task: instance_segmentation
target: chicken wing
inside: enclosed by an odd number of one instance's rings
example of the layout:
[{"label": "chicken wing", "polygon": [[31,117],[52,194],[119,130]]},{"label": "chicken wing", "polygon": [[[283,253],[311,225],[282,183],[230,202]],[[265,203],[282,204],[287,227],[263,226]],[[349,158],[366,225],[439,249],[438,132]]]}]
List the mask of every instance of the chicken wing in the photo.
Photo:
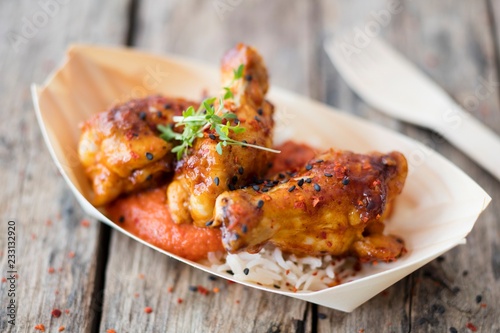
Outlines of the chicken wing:
[{"label": "chicken wing", "polygon": [[402,242],[395,237],[383,235],[383,221],[393,200],[402,190],[407,174],[407,162],[403,155],[397,152],[386,154],[374,153],[366,155],[332,149],[317,156],[304,167],[284,180],[278,178],[268,180],[260,187],[253,186],[235,191],[222,193],[217,199],[214,226],[221,225],[224,246],[231,253],[242,251],[257,252],[267,243],[272,243],[284,251],[301,255],[316,255],[329,254],[337,256],[353,254],[365,261],[376,259],[390,261],[400,255],[403,248]]},{"label": "chicken wing", "polygon": [[[235,145],[229,145],[224,148],[222,155],[216,151],[217,140],[215,131],[211,131],[207,129],[203,138],[196,139],[189,154],[178,163],[174,180],[167,189],[168,204],[173,218],[176,223],[187,223],[192,222],[196,225],[202,227],[211,223],[216,198],[221,193],[227,190],[234,190],[246,184],[253,179],[260,178],[267,171],[271,152]],[[273,117],[274,107],[264,99],[268,86],[268,76],[266,68],[261,57],[254,48],[240,44],[223,56],[221,69],[222,75],[222,85],[230,89],[233,97],[224,101],[225,109],[236,114],[235,125],[239,122],[241,127],[245,128],[244,133],[231,133],[231,138],[235,140],[266,147],[271,147],[274,122]],[[234,80],[234,72],[238,69],[243,64],[243,74],[241,79]]]},{"label": "chicken wing", "polygon": [[180,115],[186,108],[196,104],[185,100],[168,98],[160,96],[151,96],[146,98],[133,100],[121,105],[115,106],[109,110],[95,115],[83,124],[78,150],[80,159],[87,175],[91,179],[94,195],[92,201],[94,205],[101,206],[113,200],[121,194],[151,186],[157,185],[167,173],[174,170],[174,155],[170,153],[171,145],[159,137],[157,125],[164,125],[173,123],[172,119],[173,115]]}]

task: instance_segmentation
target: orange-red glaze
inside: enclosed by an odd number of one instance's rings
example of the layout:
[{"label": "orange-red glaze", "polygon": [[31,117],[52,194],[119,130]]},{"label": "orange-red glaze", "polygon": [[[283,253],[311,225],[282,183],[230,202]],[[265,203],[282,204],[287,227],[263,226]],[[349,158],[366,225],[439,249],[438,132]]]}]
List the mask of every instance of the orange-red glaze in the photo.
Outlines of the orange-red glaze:
[{"label": "orange-red glaze", "polygon": [[[177,224],[173,222],[166,201],[166,190],[164,186],[156,189],[139,192],[116,200],[107,206],[108,217],[123,228],[147,242],[171,253],[193,261],[198,261],[207,257],[208,252],[225,251],[221,239],[221,233],[219,229],[197,227],[192,224]],[[306,164],[315,154],[315,150],[306,145],[288,141],[278,147],[282,152],[278,154],[273,162],[273,171],[278,172],[297,169]]]},{"label": "orange-red glaze", "polygon": [[149,243],[171,253],[193,261],[198,261],[207,257],[207,252],[224,251],[221,240],[221,234],[219,229],[204,228],[200,228],[190,224],[175,224],[172,220],[167,206],[165,203],[165,196],[166,190],[164,186],[156,189],[137,193],[124,198],[117,199],[107,207],[108,215],[110,219],[128,231]]}]

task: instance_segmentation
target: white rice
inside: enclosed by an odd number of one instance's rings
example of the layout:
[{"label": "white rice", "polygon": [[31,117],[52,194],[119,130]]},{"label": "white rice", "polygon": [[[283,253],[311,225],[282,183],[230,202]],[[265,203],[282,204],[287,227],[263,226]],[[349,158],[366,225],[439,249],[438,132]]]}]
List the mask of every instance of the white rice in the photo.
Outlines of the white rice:
[{"label": "white rice", "polygon": [[298,257],[294,255],[283,254],[280,249],[268,246],[264,248],[257,254],[251,254],[246,252],[225,255],[209,253],[208,260],[212,269],[220,273],[230,274],[236,280],[255,283],[261,285],[282,290],[295,292],[308,291],[316,291],[328,288],[341,282],[346,278],[353,279],[355,273],[353,260],[333,258],[328,255],[321,257]]}]

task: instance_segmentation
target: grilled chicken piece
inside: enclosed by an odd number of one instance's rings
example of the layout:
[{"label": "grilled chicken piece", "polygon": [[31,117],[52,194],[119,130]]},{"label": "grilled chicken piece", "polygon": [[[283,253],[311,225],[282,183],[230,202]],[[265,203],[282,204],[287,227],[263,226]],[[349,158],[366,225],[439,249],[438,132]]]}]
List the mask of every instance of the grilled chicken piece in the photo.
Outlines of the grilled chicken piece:
[{"label": "grilled chicken piece", "polygon": [[328,254],[337,256],[348,255],[358,256],[362,261],[377,260],[391,261],[398,257],[403,250],[403,243],[395,237],[383,235],[383,221],[389,211],[389,207],[394,199],[402,190],[407,174],[407,161],[401,153],[393,152],[388,154],[374,153],[366,155],[332,149],[317,156],[289,179],[269,181],[263,184],[268,187],[275,185],[264,194],[261,189],[251,187],[221,194],[217,199],[214,226],[221,225],[224,246],[231,253],[242,251],[257,252],[267,243],[271,243],[284,251],[300,255],[317,255]]},{"label": "grilled chicken piece", "polygon": [[[258,149],[233,145],[224,147],[222,156],[215,150],[218,140],[214,140],[216,133],[207,129],[203,138],[196,139],[190,152],[185,158],[178,163],[174,180],[169,186],[167,190],[168,203],[173,219],[176,223],[186,223],[193,222],[196,226],[204,227],[212,221],[215,202],[218,195],[227,190],[236,189],[246,184],[252,179],[262,177],[269,167],[270,156],[269,152]],[[266,147],[271,147],[273,130],[273,106],[263,99],[268,89],[268,74],[262,59],[255,49],[246,45],[240,44],[223,56],[221,69],[222,75],[222,86],[230,88],[235,98],[225,100],[225,108],[236,115],[241,127],[245,128],[245,132],[237,134],[230,132],[230,137],[235,140]],[[243,63],[243,75],[241,79],[234,80],[234,72]]]},{"label": "grilled chicken piece", "polygon": [[167,172],[174,172],[174,156],[170,151],[173,146],[159,137],[157,125],[173,124],[172,117],[181,114],[187,107],[197,104],[181,99],[175,99],[158,96],[151,96],[143,99],[132,100],[124,104],[115,106],[109,110],[95,115],[82,125],[82,132],[79,143],[79,157],[92,184],[94,195],[92,201],[94,205],[101,206],[117,198],[120,194],[157,185],[165,176]]}]

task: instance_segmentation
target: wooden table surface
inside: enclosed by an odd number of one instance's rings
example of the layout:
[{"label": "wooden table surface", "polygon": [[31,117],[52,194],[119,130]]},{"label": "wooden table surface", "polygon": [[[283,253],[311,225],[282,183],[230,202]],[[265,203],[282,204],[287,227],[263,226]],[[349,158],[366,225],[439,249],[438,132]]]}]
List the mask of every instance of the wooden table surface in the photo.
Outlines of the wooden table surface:
[{"label": "wooden table surface", "polygon": [[[368,29],[387,40],[431,77],[468,111],[500,135],[500,49],[500,2],[492,0],[393,1],[394,8],[386,1],[314,0],[310,1],[220,0],[107,0],[70,1],[66,0],[18,1],[1,0],[0,5],[0,160],[0,208],[2,220],[0,231],[0,277],[7,277],[7,227],[9,219],[16,222],[17,315],[15,326],[8,324],[9,281],[0,283],[0,332],[36,332],[35,325],[43,324],[46,332],[57,332],[62,325],[66,332],[105,332],[111,328],[118,332],[475,332],[500,332],[500,183],[457,149],[430,131],[391,119],[365,103],[349,89],[330,62],[322,46],[325,36],[343,30],[356,34]],[[173,53],[218,65],[222,53],[240,41],[255,45],[262,53],[270,70],[272,84],[286,88],[401,132],[433,148],[464,170],[489,193],[494,201],[479,218],[464,247],[459,246],[400,281],[349,314],[220,280],[212,281],[207,274],[162,255],[85,216],[51,161],[36,121],[29,90],[30,82],[42,82],[61,61],[69,44],[75,42],[131,46],[157,53]],[[198,285],[221,291],[204,296],[188,289]],[[51,314],[55,308],[63,312],[58,319]],[[149,315],[143,311],[148,305],[154,310]]]}]

